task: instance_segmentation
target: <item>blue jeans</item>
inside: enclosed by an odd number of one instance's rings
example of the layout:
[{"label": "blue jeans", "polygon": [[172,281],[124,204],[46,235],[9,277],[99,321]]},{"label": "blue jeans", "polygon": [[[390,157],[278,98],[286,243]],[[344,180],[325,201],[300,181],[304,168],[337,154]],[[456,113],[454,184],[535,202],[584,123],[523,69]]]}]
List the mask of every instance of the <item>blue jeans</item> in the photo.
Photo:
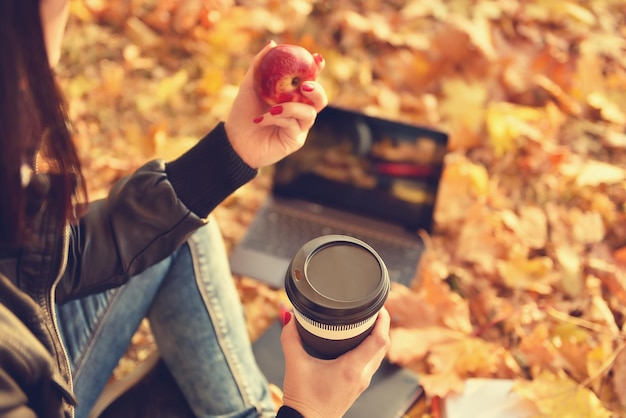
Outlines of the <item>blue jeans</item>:
[{"label": "blue jeans", "polygon": [[132,279],[124,286],[63,304],[57,307],[59,323],[70,360],[74,381],[74,391],[79,401],[75,418],[86,418],[119,361],[126,351],[137,328],[144,317],[148,318],[161,356],[197,417],[244,417],[275,416],[266,380],[257,365],[252,352],[240,299],[233,282],[221,234],[216,223],[212,221],[200,229],[172,255]]}]

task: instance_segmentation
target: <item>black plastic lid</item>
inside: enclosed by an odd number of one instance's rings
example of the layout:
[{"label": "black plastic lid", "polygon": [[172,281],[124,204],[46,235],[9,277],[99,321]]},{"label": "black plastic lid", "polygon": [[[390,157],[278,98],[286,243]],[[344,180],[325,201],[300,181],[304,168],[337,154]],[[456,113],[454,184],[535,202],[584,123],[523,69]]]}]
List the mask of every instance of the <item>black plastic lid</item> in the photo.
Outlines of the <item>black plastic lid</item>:
[{"label": "black plastic lid", "polygon": [[317,322],[329,324],[346,324],[359,322],[370,317],[380,310],[386,301],[390,286],[387,269],[383,261],[373,248],[361,240],[346,235],[327,235],[313,239],[301,247],[292,260],[286,273],[285,282],[286,292],[295,309],[307,317]]}]

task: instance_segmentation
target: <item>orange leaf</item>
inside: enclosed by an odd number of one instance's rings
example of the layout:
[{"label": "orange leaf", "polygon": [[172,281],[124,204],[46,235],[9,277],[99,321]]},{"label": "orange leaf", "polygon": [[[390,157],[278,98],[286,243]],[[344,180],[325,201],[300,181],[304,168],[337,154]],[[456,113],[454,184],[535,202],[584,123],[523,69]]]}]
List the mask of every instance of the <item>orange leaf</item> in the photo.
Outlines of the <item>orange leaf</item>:
[{"label": "orange leaf", "polygon": [[451,394],[463,392],[464,384],[464,380],[456,374],[452,372],[453,373],[441,373],[420,375],[420,383],[428,396],[434,396],[445,397]]},{"label": "orange leaf", "polygon": [[623,247],[619,249],[617,249],[614,253],[614,257],[616,262],[621,265],[626,267],[626,246]]},{"label": "orange leaf", "polygon": [[391,362],[403,366],[409,366],[418,361],[422,360],[437,344],[462,339],[464,334],[460,332],[441,327],[432,326],[430,327],[417,329],[397,328],[392,328],[390,331],[391,344],[388,353],[388,357]]}]

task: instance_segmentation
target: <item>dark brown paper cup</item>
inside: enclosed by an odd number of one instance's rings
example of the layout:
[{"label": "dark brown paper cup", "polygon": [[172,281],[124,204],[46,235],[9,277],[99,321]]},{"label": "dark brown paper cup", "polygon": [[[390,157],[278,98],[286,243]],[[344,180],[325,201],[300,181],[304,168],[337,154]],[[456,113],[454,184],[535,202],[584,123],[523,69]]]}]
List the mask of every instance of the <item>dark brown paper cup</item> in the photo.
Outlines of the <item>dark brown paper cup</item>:
[{"label": "dark brown paper cup", "polygon": [[345,235],[325,235],[312,240],[301,247],[292,260],[288,268],[285,279],[285,288],[287,295],[293,306],[296,324],[305,348],[312,355],[320,358],[329,359],[335,358],[358,345],[370,333],[379,312],[386,300],[390,289],[390,282],[387,269],[383,261],[373,248],[363,241]]}]

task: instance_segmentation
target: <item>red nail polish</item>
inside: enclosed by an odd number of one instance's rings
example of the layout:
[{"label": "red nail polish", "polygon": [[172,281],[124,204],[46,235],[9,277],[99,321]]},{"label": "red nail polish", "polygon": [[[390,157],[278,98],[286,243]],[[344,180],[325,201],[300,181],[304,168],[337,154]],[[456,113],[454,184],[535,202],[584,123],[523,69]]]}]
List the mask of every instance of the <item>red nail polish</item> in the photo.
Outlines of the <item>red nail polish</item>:
[{"label": "red nail polish", "polygon": [[282,317],[283,326],[287,325],[290,321],[292,316],[291,312],[286,310],[286,311],[283,312]]},{"label": "red nail polish", "polygon": [[260,116],[254,119],[253,120],[254,123],[256,124],[260,123],[263,119],[263,116]]},{"label": "red nail polish", "polygon": [[270,114],[273,115],[277,115],[281,114],[283,110],[283,106],[282,105],[278,105],[273,107],[270,109]]},{"label": "red nail polish", "polygon": [[308,92],[312,92],[314,89],[314,85],[313,85],[309,83],[305,83],[303,84],[302,85],[302,90]]}]

